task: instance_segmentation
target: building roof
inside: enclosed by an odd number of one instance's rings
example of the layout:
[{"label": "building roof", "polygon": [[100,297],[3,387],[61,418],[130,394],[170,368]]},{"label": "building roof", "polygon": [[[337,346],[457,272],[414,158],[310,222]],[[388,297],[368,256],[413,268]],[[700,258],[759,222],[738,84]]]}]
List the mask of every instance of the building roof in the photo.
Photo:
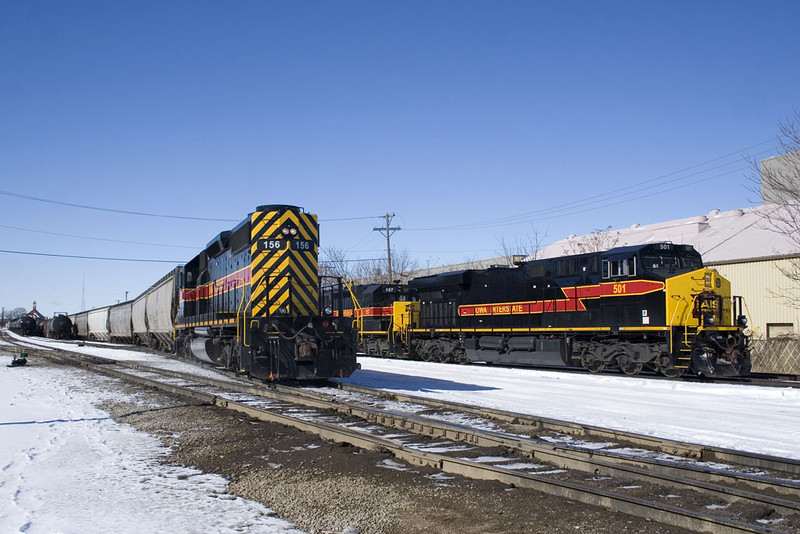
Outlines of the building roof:
[{"label": "building roof", "polygon": [[45,319],[46,317],[39,312],[36,308],[34,308],[26,314],[28,316],[33,318],[37,320]]},{"label": "building roof", "polygon": [[[702,255],[705,263],[714,264],[767,259],[790,256],[800,256],[795,244],[785,235],[770,229],[768,218],[770,210],[775,209],[775,205],[763,205],[754,207],[727,211],[713,210],[709,214],[646,225],[633,224],[630,228],[605,231],[608,248],[657,242],[671,242],[677,244],[691,244]],[[578,252],[581,243],[586,243],[593,235],[581,236],[571,236],[556,242],[544,248],[536,254],[536,258],[556,257]]]},{"label": "building roof", "polygon": [[[726,211],[712,210],[709,214],[645,225],[633,224],[630,228],[606,231],[602,250],[613,248],[659,242],[667,242],[692,245],[702,255],[704,263],[709,265],[763,260],[786,257],[800,257],[796,242],[770,228],[768,217],[770,210],[777,209],[774,203],[747,208]],[[509,265],[521,261],[558,257],[582,252],[581,245],[585,246],[598,236],[591,234],[582,236],[570,236],[543,248],[534,255],[526,256],[505,256],[422,269],[406,274],[409,278],[467,269],[484,269],[494,265]]]}]

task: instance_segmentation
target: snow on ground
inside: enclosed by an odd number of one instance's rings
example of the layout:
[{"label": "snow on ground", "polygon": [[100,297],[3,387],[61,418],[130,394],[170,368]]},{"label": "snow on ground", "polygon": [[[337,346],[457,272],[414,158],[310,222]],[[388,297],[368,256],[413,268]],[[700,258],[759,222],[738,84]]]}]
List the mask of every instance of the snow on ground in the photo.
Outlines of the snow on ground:
[{"label": "snow on ground", "polygon": [[96,405],[112,396],[119,400],[120,392],[110,382],[108,391],[86,382],[87,372],[75,368],[38,366],[35,358],[25,367],[7,367],[14,352],[4,345],[0,349],[0,403],[3,407],[0,417],[0,532],[49,533],[91,533],[108,532],[125,533],[156,532],[185,533],[210,532],[299,533],[290,523],[269,516],[272,512],[259,503],[245,500],[226,493],[227,481],[220,476],[203,474],[197,470],[159,464],[158,458],[170,452],[157,438],[113,421]]},{"label": "snow on ground", "polygon": [[[141,364],[167,370],[186,373],[207,378],[224,381],[236,382],[235,380],[209,366],[199,366],[185,361],[167,357],[166,353],[153,353],[133,350],[133,346],[99,342],[58,341],[39,337],[24,337],[6,330],[6,333],[24,346],[44,350],[57,348],[90,356],[112,359],[118,361]],[[0,345],[5,344],[11,346],[10,343],[0,341]],[[130,351],[125,347],[131,347]]]},{"label": "snow on ground", "polygon": [[[80,369],[37,367],[35,358],[27,368],[0,367],[0,401],[5,407],[0,425],[2,477],[0,481],[0,531],[49,532],[149,531],[164,527],[179,532],[295,532],[289,524],[265,517],[268,511],[260,505],[224,494],[225,481],[217,477],[159,465],[156,457],[166,452],[156,439],[109,420],[95,405],[109,394],[84,383]],[[595,375],[478,365],[466,366],[360,357],[361,369],[342,382],[634,432],[688,442],[800,459],[800,393],[798,389],[659,380],[603,374]],[[138,360],[186,372],[197,367],[156,354],[39,339],[27,339],[30,344],[65,347],[82,353],[128,360]],[[10,363],[12,347],[0,346],[0,352]],[[201,372],[218,376],[212,368]]]},{"label": "snow on ground", "polygon": [[798,389],[659,380],[602,374],[597,375],[479,365],[468,366],[360,357],[361,369],[348,378],[337,381],[408,394],[617,429],[692,443],[729,448],[790,458],[800,459],[800,393]]},{"label": "snow on ground", "polygon": [[[735,449],[790,458],[800,459],[800,389],[675,381],[606,374],[573,373],[481,365],[467,366],[374,358],[360,356],[361,369],[343,382],[522,413],[617,429],[692,443]],[[87,354],[129,360],[138,360],[185,372],[198,372],[194,365],[155,354],[88,345],[80,347],[76,344],[36,338],[22,338],[32,343],[52,347],[66,347]],[[221,378],[213,369],[206,367],[203,373]]]}]

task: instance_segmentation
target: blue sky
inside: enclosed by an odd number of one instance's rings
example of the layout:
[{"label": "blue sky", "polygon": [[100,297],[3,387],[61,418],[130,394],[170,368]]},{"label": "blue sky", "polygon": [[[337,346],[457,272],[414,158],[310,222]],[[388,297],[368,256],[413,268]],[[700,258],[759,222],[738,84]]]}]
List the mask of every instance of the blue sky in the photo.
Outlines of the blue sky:
[{"label": "blue sky", "polygon": [[[143,1],[139,2],[0,0],[0,250],[175,262],[118,262],[0,253],[0,306],[29,308],[34,299],[45,314],[99,306],[134,297],[177,264],[192,258],[215,234],[234,225],[260,204],[298,204],[321,218],[322,260],[328,247],[346,251],[351,259],[383,257],[386,240],[372,228],[383,224],[382,215],[394,212],[392,246],[408,252],[423,266],[498,256],[506,243],[527,242],[534,231],[547,242],[608,227],[620,228],[753,205],[745,159],[773,156],[778,126],[800,108],[796,45],[800,3],[793,1],[712,2],[360,1]],[[214,221],[141,216],[61,205],[52,201],[115,210],[221,220]]]}]

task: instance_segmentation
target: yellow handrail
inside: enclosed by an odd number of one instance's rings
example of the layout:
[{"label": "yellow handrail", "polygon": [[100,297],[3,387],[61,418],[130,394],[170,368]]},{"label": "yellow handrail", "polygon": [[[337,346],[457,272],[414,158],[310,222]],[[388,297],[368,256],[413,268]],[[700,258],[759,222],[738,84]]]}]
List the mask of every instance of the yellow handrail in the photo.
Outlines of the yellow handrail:
[{"label": "yellow handrail", "polygon": [[354,308],[354,318],[352,323],[355,323],[358,334],[358,342],[359,344],[363,343],[363,316],[361,312],[363,309],[353,291],[352,284],[353,281],[349,282],[343,278],[341,279],[351,296]]},{"label": "yellow handrail", "polygon": [[[258,288],[262,283],[265,284],[266,282],[266,278],[262,276],[255,285],[251,283],[251,293],[246,306],[245,305],[244,311],[251,307],[253,297],[255,293],[254,289]],[[242,311],[241,302],[240,307],[237,311],[237,337],[238,333],[239,323],[241,319],[240,315]],[[250,346],[246,341],[246,335],[243,341],[242,340],[242,345],[249,348]],[[242,297],[242,303],[244,300],[244,291]]]},{"label": "yellow handrail", "polygon": [[239,327],[240,319],[240,314],[241,312],[245,294],[245,282],[243,278],[238,278],[234,280],[237,284],[241,281],[242,294],[239,305],[237,309],[236,320],[236,327],[237,339],[241,339],[240,336],[240,325]]}]

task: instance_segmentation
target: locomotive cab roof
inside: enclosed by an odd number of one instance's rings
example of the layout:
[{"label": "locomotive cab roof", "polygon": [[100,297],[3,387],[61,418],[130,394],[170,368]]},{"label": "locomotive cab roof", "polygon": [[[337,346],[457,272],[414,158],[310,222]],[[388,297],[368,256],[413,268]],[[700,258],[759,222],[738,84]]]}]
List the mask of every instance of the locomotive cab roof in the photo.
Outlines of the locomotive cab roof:
[{"label": "locomotive cab roof", "polygon": [[613,248],[601,253],[602,258],[612,261],[632,256],[638,253],[660,253],[673,252],[681,255],[698,254],[692,245],[688,245],[680,244],[676,245],[668,242],[658,242],[639,245],[635,245]]},{"label": "locomotive cab roof", "polygon": [[297,206],[292,205],[276,204],[271,204],[267,205],[262,205],[257,207],[256,210],[258,212],[263,212],[278,211],[283,210],[298,211],[303,212],[304,208]]}]

